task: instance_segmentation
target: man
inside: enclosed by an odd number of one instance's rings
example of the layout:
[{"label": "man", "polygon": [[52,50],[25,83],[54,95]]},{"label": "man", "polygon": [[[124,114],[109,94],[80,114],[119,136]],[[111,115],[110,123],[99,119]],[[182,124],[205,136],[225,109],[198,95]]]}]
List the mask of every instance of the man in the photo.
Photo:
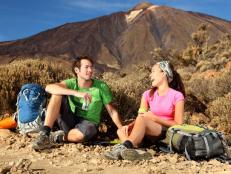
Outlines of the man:
[{"label": "man", "polygon": [[[53,142],[59,143],[64,141],[73,142],[80,142],[87,141],[94,137],[97,134],[98,126],[100,122],[101,113],[104,104],[112,119],[118,128],[121,128],[122,126],[119,115],[115,108],[111,105],[112,99],[112,95],[110,90],[106,83],[102,81],[98,80],[92,78],[93,72],[93,62],[91,58],[87,56],[79,57],[74,63],[72,69],[77,78],[68,79],[63,81],[60,83],[51,84],[46,86],[46,91],[52,94],[47,110],[45,121],[37,139],[33,142],[32,147],[36,150],[40,150],[51,147]],[[51,132],[53,125],[57,119],[60,127],[61,131]]]}]

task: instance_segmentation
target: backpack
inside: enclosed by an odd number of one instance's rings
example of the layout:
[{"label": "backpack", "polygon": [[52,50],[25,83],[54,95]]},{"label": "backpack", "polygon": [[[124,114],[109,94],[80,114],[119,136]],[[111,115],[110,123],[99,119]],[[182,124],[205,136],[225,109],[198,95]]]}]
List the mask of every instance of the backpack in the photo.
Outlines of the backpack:
[{"label": "backpack", "polygon": [[168,145],[166,149],[163,151],[184,153],[187,159],[190,160],[194,160],[209,159],[214,157],[221,161],[226,161],[231,162],[231,161],[225,140],[223,134],[214,130],[210,130],[210,129],[198,126],[192,125],[182,124],[184,125],[176,125],[169,128],[168,128],[164,142]]},{"label": "backpack", "polygon": [[45,118],[46,97],[46,93],[43,87],[37,84],[26,84],[22,86],[17,98],[17,104],[16,102],[17,109],[16,116],[18,124],[19,132],[22,134],[26,134],[30,132],[39,132]]}]

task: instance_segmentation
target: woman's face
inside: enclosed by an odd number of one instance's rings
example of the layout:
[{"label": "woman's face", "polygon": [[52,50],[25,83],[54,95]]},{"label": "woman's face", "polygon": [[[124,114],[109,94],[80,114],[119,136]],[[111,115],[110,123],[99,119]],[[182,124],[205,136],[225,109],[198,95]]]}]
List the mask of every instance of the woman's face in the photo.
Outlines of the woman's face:
[{"label": "woman's face", "polygon": [[165,74],[160,68],[158,64],[155,64],[152,68],[152,73],[151,71],[150,77],[152,82],[152,86],[154,87],[158,87],[163,81],[164,80],[166,80],[166,76]]}]

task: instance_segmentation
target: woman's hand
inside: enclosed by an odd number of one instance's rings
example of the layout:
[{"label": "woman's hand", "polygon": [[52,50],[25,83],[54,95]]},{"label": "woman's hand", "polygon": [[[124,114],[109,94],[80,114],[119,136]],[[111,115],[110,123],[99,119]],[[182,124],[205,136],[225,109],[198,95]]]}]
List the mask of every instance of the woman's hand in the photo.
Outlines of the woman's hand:
[{"label": "woman's hand", "polygon": [[154,115],[151,111],[147,111],[149,112],[141,113],[139,115],[144,117],[150,120],[155,121],[156,121],[157,117],[158,116]]}]

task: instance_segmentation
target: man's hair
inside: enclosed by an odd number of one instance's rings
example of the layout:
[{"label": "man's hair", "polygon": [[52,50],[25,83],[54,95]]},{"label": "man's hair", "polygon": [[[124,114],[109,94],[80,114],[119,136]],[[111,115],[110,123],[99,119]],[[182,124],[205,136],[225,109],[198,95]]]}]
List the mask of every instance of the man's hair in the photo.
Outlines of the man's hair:
[{"label": "man's hair", "polygon": [[80,57],[76,57],[75,60],[72,65],[72,72],[76,75],[75,71],[75,67],[79,68],[80,70],[81,64],[81,60],[85,59],[86,60],[90,61],[92,64],[93,65],[94,64],[93,59],[89,56],[78,56]]}]

